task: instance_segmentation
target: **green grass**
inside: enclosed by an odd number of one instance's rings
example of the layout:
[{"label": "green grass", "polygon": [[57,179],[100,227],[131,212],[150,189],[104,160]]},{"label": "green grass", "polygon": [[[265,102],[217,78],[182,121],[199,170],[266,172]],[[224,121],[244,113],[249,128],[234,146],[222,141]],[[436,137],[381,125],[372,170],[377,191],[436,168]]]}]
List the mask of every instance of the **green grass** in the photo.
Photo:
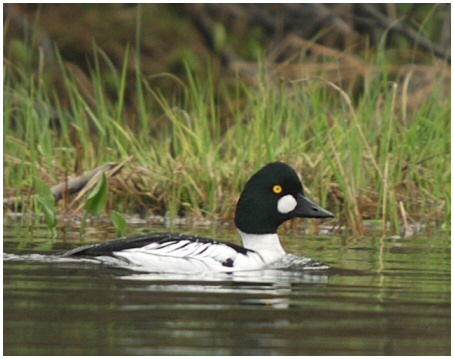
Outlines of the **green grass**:
[{"label": "green grass", "polygon": [[[60,61],[64,93],[46,85],[47,78],[43,70],[35,73],[6,64],[4,71],[4,193],[9,196],[33,194],[33,179],[37,178],[51,186],[62,179],[109,162],[132,158],[113,186],[109,206],[119,211],[191,216],[228,219],[232,218],[237,198],[245,182],[253,172],[268,162],[278,160],[286,161],[300,172],[309,196],[336,214],[336,220],[358,236],[364,232],[363,218],[382,220],[383,233],[398,233],[403,218],[429,224],[444,224],[450,222],[450,102],[440,100],[436,90],[427,96],[416,112],[397,111],[396,104],[407,96],[405,89],[390,86],[386,72],[371,75],[366,79],[362,96],[354,100],[338,86],[319,78],[306,78],[292,82],[280,81],[265,70],[259,71],[256,84],[249,84],[239,78],[225,82],[214,80],[210,68],[207,76],[187,71],[187,79],[179,79],[165,73],[159,78],[173,84],[174,93],[161,93],[153,78],[144,78],[138,70],[134,80],[136,97],[132,99],[127,96],[126,65],[118,72],[112,64],[109,71],[101,70],[100,62],[110,62],[100,49],[95,48],[96,60],[90,76],[91,91],[86,92],[78,84],[78,78]],[[40,207],[33,203],[20,209],[26,212],[38,211]],[[134,114],[126,110],[126,100],[136,103]],[[62,202],[56,208],[64,214],[68,205]],[[387,70],[382,55],[377,61]],[[125,59],[132,55],[127,50]]]}]

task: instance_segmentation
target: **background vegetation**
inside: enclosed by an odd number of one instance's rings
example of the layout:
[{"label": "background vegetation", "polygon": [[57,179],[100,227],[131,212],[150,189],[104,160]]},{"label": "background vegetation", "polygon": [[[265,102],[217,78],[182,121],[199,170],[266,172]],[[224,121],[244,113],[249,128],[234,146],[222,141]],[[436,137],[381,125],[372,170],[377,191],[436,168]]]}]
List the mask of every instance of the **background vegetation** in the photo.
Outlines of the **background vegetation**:
[{"label": "background vegetation", "polygon": [[[177,5],[88,5],[29,5],[9,4],[4,6],[4,212],[43,212],[54,227],[57,213],[63,216],[103,213],[93,202],[95,180],[74,195],[66,185],[58,193],[49,187],[109,162],[108,187],[99,184],[95,187],[108,211],[190,218],[231,219],[241,187],[252,173],[269,161],[284,160],[301,172],[308,195],[338,215],[328,223],[333,230],[345,229],[356,234],[364,234],[364,219],[377,219],[383,232],[410,235],[423,225],[444,225],[450,221],[450,4],[355,4],[219,5],[199,4]],[[84,184],[94,176],[94,171],[85,175]]]}]

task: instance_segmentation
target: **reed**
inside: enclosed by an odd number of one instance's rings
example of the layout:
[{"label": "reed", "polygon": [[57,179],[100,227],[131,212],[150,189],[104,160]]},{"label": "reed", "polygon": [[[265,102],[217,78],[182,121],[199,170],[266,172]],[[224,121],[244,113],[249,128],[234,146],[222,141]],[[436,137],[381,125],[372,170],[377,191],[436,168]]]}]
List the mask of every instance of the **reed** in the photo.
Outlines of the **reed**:
[{"label": "reed", "polygon": [[[184,81],[165,74],[161,76],[175,84],[175,95],[163,94],[153,82],[140,74],[140,62],[135,78],[136,99],[127,99],[126,59],[131,55],[127,49],[124,64],[119,74],[113,65],[107,73],[101,70],[100,61],[110,61],[99,48],[95,47],[96,59],[89,81],[91,90],[87,92],[80,85],[78,78],[59,60],[67,103],[63,103],[61,94],[40,85],[47,81],[43,71],[32,77],[25,69],[5,67],[4,86],[4,193],[10,197],[33,193],[33,179],[38,178],[50,186],[75,173],[95,167],[105,162],[120,161],[130,156],[134,156],[128,167],[111,187],[109,206],[119,211],[149,211],[173,217],[182,215],[226,219],[232,217],[236,200],[243,185],[252,172],[270,161],[283,160],[294,166],[302,175],[308,195],[338,215],[334,223],[343,224],[356,235],[364,234],[364,219],[382,220],[384,234],[399,233],[404,213],[406,221],[448,223],[450,216],[450,103],[438,101],[436,91],[426,98],[417,112],[410,114],[397,110],[396,101],[405,102],[406,90],[388,82],[386,74],[373,74],[365,80],[363,95],[355,100],[338,85],[319,77],[309,77],[295,81],[280,81],[265,70],[259,71],[255,83],[251,84],[237,78],[232,86],[213,80],[211,70],[205,78],[188,70]],[[128,113],[125,106],[127,100],[137,104],[135,114]],[[38,208],[22,206],[22,211],[34,211]],[[56,206],[62,214],[65,210],[65,203]]]}]

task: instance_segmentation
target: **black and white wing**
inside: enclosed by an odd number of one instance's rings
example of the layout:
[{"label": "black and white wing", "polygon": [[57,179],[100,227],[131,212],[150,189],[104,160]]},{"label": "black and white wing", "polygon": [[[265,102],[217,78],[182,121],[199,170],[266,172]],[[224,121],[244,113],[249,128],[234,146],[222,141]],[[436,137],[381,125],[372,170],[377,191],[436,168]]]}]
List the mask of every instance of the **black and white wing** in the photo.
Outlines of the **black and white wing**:
[{"label": "black and white wing", "polygon": [[188,269],[195,271],[211,269],[216,270],[228,270],[251,261],[260,263],[261,259],[256,252],[234,244],[187,234],[157,233],[128,238],[120,238],[67,251],[63,256],[96,257],[108,256],[118,258],[148,270],[167,271],[179,271]]}]

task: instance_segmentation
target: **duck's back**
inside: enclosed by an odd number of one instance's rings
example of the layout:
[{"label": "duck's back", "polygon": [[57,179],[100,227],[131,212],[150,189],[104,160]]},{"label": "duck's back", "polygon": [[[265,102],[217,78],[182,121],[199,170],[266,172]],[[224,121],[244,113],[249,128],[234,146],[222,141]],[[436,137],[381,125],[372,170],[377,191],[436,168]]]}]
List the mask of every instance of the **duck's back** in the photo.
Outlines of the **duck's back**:
[{"label": "duck's back", "polygon": [[165,270],[183,271],[188,267],[197,270],[224,270],[251,269],[244,268],[244,263],[258,263],[262,260],[256,252],[234,244],[188,234],[158,233],[137,236],[128,238],[124,237],[100,243],[77,248],[66,252],[63,256],[94,257],[113,257],[152,271],[155,267],[158,272],[165,267]]}]

